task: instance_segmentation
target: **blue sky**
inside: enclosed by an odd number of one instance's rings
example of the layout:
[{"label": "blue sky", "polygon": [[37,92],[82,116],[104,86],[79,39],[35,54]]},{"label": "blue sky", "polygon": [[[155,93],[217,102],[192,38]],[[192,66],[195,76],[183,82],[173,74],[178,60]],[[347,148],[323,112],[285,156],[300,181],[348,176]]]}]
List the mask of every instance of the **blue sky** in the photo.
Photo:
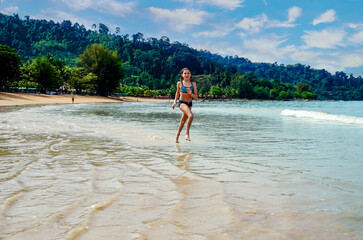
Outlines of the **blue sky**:
[{"label": "blue sky", "polygon": [[363,76],[363,0],[357,0],[253,0],[145,0],[10,0],[1,0],[1,13],[10,14],[17,13],[20,17],[29,16],[36,19],[44,19],[57,21],[68,20],[82,24],[87,28],[91,28],[92,24],[105,23],[113,33],[118,26],[122,35],[127,34],[131,35],[139,32],[143,33],[145,38],[167,36],[172,41],[178,41],[196,49],[205,49],[223,56],[227,55],[245,57],[254,62],[266,62],[282,64],[290,64],[301,63],[319,69],[323,68],[333,73],[337,71],[344,71],[348,74],[352,73],[356,76]]}]

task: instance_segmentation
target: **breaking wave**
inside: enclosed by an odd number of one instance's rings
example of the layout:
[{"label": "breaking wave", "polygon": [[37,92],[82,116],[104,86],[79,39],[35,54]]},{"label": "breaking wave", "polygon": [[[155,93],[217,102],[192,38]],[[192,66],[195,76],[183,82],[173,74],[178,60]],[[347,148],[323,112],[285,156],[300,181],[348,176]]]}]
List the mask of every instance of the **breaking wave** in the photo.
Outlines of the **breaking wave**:
[{"label": "breaking wave", "polygon": [[357,117],[353,116],[341,115],[333,114],[325,112],[312,111],[296,110],[295,110],[286,109],[282,110],[281,115],[286,116],[291,116],[299,118],[304,118],[317,120],[324,121],[329,121],[343,123],[348,124],[352,124],[363,125],[363,117]]}]

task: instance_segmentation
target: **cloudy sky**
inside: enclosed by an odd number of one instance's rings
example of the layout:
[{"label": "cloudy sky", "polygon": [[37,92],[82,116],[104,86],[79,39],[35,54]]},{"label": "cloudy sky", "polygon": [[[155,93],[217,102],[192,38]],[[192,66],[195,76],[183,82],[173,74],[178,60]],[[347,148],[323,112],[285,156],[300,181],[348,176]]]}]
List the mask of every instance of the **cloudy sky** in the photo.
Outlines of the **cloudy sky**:
[{"label": "cloudy sky", "polygon": [[1,13],[10,14],[17,13],[20,17],[29,16],[36,19],[44,19],[57,21],[68,20],[82,24],[87,28],[100,23],[106,24],[113,33],[118,26],[122,35],[127,34],[131,35],[139,32],[143,33],[145,38],[167,36],[172,41],[179,41],[199,50],[204,49],[223,55],[246,57],[255,62],[276,62],[280,64],[290,64],[301,63],[319,69],[323,68],[333,73],[337,71],[345,71],[345,73],[363,76],[363,0],[357,0],[222,0],[96,0],[1,0]]}]

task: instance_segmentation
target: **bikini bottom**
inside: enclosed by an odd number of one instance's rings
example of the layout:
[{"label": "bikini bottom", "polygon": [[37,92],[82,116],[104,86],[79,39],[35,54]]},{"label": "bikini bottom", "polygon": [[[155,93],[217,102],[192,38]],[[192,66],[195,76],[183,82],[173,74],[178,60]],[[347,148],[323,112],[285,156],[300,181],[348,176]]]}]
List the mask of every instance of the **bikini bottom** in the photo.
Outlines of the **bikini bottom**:
[{"label": "bikini bottom", "polygon": [[180,107],[181,104],[186,104],[190,109],[192,106],[192,101],[189,102],[181,100],[180,98],[179,101],[178,106]]}]

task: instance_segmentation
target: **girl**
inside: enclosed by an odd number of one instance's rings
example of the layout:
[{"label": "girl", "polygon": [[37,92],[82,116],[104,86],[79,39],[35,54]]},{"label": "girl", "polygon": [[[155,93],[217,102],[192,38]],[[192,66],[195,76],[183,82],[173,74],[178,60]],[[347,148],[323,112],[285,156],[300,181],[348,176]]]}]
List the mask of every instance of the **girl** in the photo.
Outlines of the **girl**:
[{"label": "girl", "polygon": [[188,68],[183,68],[181,71],[181,76],[180,80],[177,84],[177,90],[175,95],[175,99],[172,106],[173,110],[179,99],[178,105],[183,114],[182,115],[179,126],[178,131],[175,138],[175,142],[178,142],[180,134],[182,130],[187,119],[188,119],[187,123],[187,127],[186,131],[185,140],[191,141],[189,134],[190,127],[192,123],[194,117],[191,111],[192,107],[192,99],[198,99],[196,83],[191,81],[192,79],[192,74]]}]

